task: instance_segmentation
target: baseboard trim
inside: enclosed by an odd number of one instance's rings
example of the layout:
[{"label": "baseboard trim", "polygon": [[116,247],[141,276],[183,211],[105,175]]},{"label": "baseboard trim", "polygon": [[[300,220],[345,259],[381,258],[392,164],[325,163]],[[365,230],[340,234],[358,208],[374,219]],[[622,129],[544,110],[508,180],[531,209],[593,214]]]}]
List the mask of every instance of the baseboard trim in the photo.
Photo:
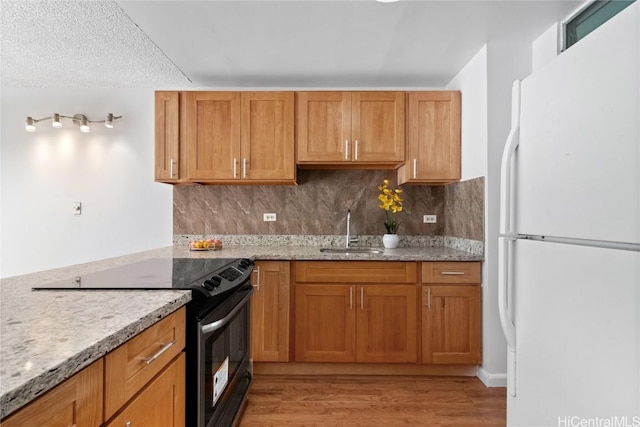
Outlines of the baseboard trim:
[{"label": "baseboard trim", "polygon": [[491,374],[481,367],[479,367],[477,373],[477,377],[488,387],[507,387],[507,377],[506,373],[504,374]]},{"label": "baseboard trim", "polygon": [[375,375],[405,375],[428,376],[459,376],[472,377],[477,376],[477,366],[473,365],[434,365],[406,364],[371,364],[349,363],[290,363],[254,362],[254,374],[265,375]]}]

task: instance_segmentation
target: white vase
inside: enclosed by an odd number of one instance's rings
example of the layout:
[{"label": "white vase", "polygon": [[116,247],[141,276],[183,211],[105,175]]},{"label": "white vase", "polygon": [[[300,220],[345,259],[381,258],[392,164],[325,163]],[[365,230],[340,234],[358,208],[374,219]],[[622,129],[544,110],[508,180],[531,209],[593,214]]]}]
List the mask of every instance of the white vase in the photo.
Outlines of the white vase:
[{"label": "white vase", "polygon": [[399,243],[399,236],[396,234],[384,234],[383,239],[383,244],[385,248],[393,249],[398,247]]}]

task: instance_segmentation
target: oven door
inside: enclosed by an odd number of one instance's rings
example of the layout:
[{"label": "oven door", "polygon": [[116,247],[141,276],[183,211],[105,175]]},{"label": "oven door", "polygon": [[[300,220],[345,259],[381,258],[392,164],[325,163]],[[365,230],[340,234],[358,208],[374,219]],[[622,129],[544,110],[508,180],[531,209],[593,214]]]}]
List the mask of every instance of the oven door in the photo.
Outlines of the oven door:
[{"label": "oven door", "polygon": [[250,300],[253,289],[249,284],[239,289],[199,322],[198,353],[198,427],[226,427],[234,424],[246,401],[252,377],[250,366]]}]

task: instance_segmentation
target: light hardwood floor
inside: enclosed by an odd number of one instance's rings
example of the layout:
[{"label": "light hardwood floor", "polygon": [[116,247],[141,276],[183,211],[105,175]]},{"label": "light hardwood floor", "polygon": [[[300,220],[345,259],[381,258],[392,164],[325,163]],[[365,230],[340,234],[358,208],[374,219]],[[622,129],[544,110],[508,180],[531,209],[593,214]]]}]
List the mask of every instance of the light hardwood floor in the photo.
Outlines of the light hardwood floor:
[{"label": "light hardwood floor", "polygon": [[449,377],[369,376],[318,376],[310,377],[290,376],[256,375],[250,392],[249,402],[240,427],[267,426],[384,426],[461,426],[506,426],[506,388],[486,388],[477,378]]}]

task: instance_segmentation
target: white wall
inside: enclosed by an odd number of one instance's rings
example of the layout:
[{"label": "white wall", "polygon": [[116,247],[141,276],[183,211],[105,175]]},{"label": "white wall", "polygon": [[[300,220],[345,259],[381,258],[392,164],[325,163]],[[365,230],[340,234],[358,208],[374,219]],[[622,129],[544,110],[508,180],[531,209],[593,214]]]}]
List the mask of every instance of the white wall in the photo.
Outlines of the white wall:
[{"label": "white wall", "polygon": [[485,175],[485,261],[483,267],[483,362],[478,375],[488,386],[506,386],[506,343],[503,336],[498,314],[497,281],[498,274],[497,251],[499,218],[500,172],[500,161],[510,124],[511,98],[511,87],[514,80],[526,77],[531,71],[531,44],[498,44],[494,43],[484,46],[448,85],[446,89],[458,89],[462,91],[462,176],[464,180]]},{"label": "white wall", "polygon": [[[0,278],[172,245],[172,186],[154,182],[154,95],[151,89],[3,89],[1,105],[1,146],[0,193],[1,197]],[[95,120],[102,119],[109,112],[125,117],[115,122],[115,129],[107,129],[101,124],[93,124],[91,133],[83,134],[71,121],[66,120],[62,129],[52,129],[50,121],[38,124],[36,133],[25,132],[24,125],[25,116],[37,118],[48,116],[54,112],[69,115],[82,113]],[[72,202],[82,202],[82,216],[72,215]]]},{"label": "white wall", "polygon": [[534,72],[543,67],[557,57],[558,53],[558,46],[559,30],[560,24],[557,23],[553,25],[533,42],[532,47],[532,71]]},{"label": "white wall", "polygon": [[462,100],[461,113],[462,117],[461,128],[461,166],[462,180],[466,180],[487,175],[487,110],[488,106],[487,99],[487,49],[485,45],[465,66],[447,86],[446,90],[460,90],[462,94]]}]

